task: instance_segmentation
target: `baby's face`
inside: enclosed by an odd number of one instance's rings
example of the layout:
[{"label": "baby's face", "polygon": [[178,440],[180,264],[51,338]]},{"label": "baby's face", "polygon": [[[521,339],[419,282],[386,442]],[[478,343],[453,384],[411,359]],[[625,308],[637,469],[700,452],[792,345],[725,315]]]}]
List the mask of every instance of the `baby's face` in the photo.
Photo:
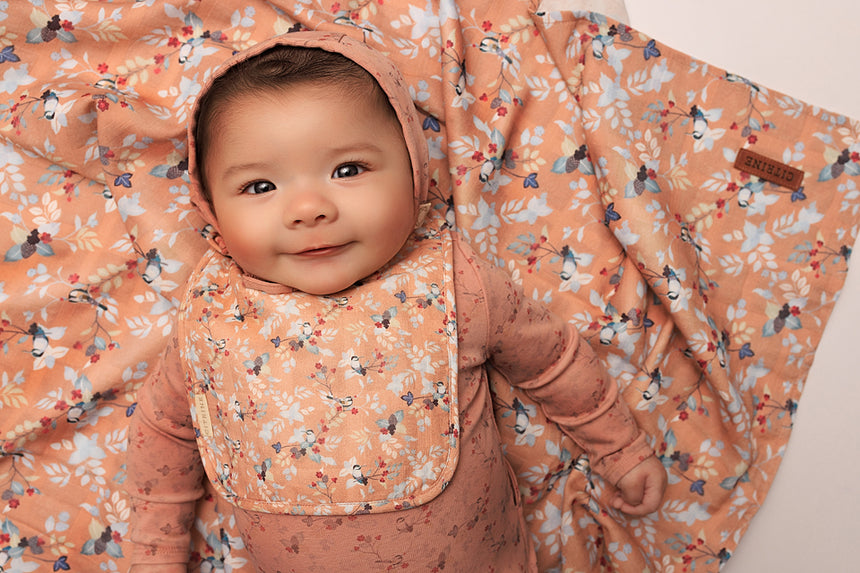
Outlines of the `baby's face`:
[{"label": "baby's face", "polygon": [[335,88],[303,84],[279,93],[250,96],[227,110],[210,146],[205,165],[216,218],[229,253],[247,274],[313,294],[330,294],[341,291],[380,268],[400,250],[414,227],[411,164],[399,125],[369,97],[352,97]]}]

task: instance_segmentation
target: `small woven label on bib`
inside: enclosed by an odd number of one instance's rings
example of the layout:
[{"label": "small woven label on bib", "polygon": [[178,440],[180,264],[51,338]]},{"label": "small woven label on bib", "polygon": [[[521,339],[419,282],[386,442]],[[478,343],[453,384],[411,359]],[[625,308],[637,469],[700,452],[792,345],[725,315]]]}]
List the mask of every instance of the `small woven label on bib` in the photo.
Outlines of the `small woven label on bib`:
[{"label": "small woven label on bib", "polygon": [[204,438],[211,439],[214,435],[206,395],[200,392],[194,392],[194,401],[196,413],[197,423],[201,433]]},{"label": "small woven label on bib", "polygon": [[801,187],[804,175],[803,171],[747,149],[740,149],[735,160],[734,167],[739,170],[749,173],[777,185],[796,191]]}]

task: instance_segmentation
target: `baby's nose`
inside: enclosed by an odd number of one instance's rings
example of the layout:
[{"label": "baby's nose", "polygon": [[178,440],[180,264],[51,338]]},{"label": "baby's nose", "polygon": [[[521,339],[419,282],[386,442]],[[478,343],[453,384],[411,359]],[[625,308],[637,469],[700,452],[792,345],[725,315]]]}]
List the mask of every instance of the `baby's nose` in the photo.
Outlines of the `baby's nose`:
[{"label": "baby's nose", "polygon": [[331,200],[321,193],[313,191],[306,191],[292,195],[289,199],[284,214],[284,223],[288,226],[312,226],[327,222],[331,222],[337,218],[337,207]]}]

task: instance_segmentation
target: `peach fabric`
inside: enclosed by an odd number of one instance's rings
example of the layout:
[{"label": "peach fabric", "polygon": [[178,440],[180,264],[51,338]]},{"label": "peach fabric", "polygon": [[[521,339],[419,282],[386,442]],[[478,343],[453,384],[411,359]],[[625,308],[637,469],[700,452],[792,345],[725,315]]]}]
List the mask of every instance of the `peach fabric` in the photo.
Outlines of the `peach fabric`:
[{"label": "peach fabric", "polygon": [[[524,290],[567,318],[592,344],[669,471],[670,487],[661,511],[645,519],[628,519],[605,506],[606,483],[588,473],[575,446],[535,408],[531,434],[513,430],[513,399],[526,400],[494,378],[496,413],[526,502],[527,520],[542,571],[716,571],[730,556],[777,473],[810,364],[844,278],[860,220],[860,123],[715,68],[597,14],[534,13],[531,2],[331,3],[249,0],[189,3],[151,0],[122,4],[69,2],[0,4],[0,207],[3,262],[0,271],[0,381],[0,559],[9,570],[123,570],[127,564],[129,503],[124,491],[128,415],[168,339],[181,286],[207,245],[198,233],[202,222],[189,202],[185,134],[191,100],[214,68],[233,53],[301,24],[307,28],[343,31],[387,53],[402,70],[420,111],[431,154],[431,196],[438,205],[449,200],[461,235],[480,255],[509,270]],[[229,515],[211,495],[199,504],[194,530],[194,563],[250,571]],[[757,179],[733,165],[743,147],[805,171],[803,187],[795,191]]]}]

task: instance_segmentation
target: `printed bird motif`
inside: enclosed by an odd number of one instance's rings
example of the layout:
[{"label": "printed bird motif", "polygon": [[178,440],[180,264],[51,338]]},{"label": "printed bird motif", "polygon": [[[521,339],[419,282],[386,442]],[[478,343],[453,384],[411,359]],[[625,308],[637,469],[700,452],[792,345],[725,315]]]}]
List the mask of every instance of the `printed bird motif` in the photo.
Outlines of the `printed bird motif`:
[{"label": "printed bird motif", "polygon": [[43,356],[47,349],[49,344],[46,332],[43,328],[36,323],[34,323],[29,326],[28,332],[32,338],[32,346],[31,355],[37,358]]},{"label": "printed bird motif", "polygon": [[562,262],[562,269],[559,275],[561,279],[566,281],[571,279],[574,275],[577,269],[577,264],[575,255],[568,245],[564,245],[561,250]]},{"label": "printed bird motif", "polygon": [[43,117],[48,120],[54,119],[59,103],[57,95],[53,90],[47,90],[41,94],[40,98],[43,102],[43,109],[44,107]]},{"label": "printed bird motif", "polygon": [[529,416],[524,404],[517,399],[519,398],[514,398],[512,405],[515,415],[515,421],[514,428],[515,432],[522,435],[527,431],[529,424]]},{"label": "printed bird motif", "polygon": [[240,404],[238,400],[234,400],[232,407],[234,412],[233,417],[234,421],[244,421],[244,415],[245,413]]},{"label": "printed bird motif", "polygon": [[649,384],[642,394],[644,400],[651,400],[658,394],[662,386],[662,376],[659,369],[655,368],[650,374]]},{"label": "printed bird motif", "polygon": [[694,139],[701,139],[704,135],[708,127],[708,122],[703,111],[698,106],[692,105],[690,112],[690,116],[693,120],[693,135]]},{"label": "printed bird motif", "polygon": [[358,464],[354,464],[352,470],[352,476],[355,481],[361,485],[368,485],[368,478],[363,474],[362,470],[362,466]]}]

